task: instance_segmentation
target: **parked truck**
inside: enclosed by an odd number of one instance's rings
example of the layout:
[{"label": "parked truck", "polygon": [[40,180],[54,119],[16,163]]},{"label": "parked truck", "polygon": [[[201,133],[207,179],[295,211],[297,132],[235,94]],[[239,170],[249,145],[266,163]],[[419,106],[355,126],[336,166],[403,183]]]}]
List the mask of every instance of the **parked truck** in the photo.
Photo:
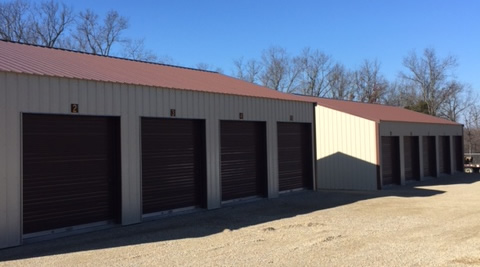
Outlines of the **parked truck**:
[{"label": "parked truck", "polygon": [[464,172],[467,173],[480,173],[480,153],[465,153],[464,156]]}]

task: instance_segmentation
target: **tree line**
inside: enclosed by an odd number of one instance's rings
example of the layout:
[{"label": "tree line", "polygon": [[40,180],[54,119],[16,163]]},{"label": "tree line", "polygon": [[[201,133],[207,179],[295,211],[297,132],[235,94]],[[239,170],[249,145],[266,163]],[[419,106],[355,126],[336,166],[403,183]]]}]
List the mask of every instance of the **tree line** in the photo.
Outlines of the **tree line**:
[{"label": "tree line", "polygon": [[388,81],[381,72],[381,63],[376,60],[364,60],[357,69],[349,69],[329,55],[316,49],[306,48],[298,55],[292,56],[287,53],[286,49],[279,47],[270,47],[262,52],[261,58],[245,60],[241,58],[234,61],[235,70],[233,75],[241,79],[258,84],[280,91],[313,96],[372,103],[379,103],[403,107],[428,114],[445,118],[454,121],[459,121],[460,117],[474,102],[470,86],[456,79],[455,70],[458,65],[456,57],[450,56],[443,58],[439,57],[433,48],[425,48],[421,54],[412,52],[403,58],[403,65],[404,69],[394,81]]}]

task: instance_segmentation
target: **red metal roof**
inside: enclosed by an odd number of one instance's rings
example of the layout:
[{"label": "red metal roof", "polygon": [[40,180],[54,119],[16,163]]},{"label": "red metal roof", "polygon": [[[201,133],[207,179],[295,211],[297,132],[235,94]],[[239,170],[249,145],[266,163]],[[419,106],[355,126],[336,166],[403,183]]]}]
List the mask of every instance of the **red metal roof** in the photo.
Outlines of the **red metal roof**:
[{"label": "red metal roof", "polygon": [[218,73],[179,67],[128,60],[118,58],[101,56],[64,50],[0,41],[0,71],[69,78],[139,85],[156,87],[208,92],[266,98],[311,102],[303,98],[293,95],[284,93]]},{"label": "red metal roof", "polygon": [[306,99],[317,103],[318,105],[332,109],[346,113],[377,122],[385,121],[396,122],[403,122],[426,123],[436,124],[459,125],[458,123],[448,120],[425,114],[405,109],[405,108],[376,104],[365,103],[350,101],[313,97],[302,96]]}]

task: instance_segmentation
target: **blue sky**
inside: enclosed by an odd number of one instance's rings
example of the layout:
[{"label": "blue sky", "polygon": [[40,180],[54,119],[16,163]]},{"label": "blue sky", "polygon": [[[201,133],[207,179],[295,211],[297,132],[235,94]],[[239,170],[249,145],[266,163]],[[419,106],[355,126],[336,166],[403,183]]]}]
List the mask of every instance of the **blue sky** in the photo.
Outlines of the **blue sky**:
[{"label": "blue sky", "polygon": [[460,64],[456,71],[457,79],[472,86],[480,94],[480,1],[476,0],[321,0],[314,1],[300,0],[289,1],[281,0],[159,0],[155,1],[71,0],[62,0],[77,11],[90,8],[102,15],[112,8],[129,19],[129,29],[125,33],[125,37],[138,38],[145,38],[146,47],[159,55],[171,57],[177,65],[194,67],[201,62],[223,69],[225,74],[231,75],[233,70],[233,60],[242,57],[259,59],[262,51],[272,46],[284,47],[291,55],[296,55],[305,47],[321,50],[351,69],[355,69],[366,59],[372,60],[377,59],[381,64],[381,72],[390,80],[394,80],[403,69],[402,60],[410,51],[420,53],[427,47],[434,48],[439,56],[455,55]]}]

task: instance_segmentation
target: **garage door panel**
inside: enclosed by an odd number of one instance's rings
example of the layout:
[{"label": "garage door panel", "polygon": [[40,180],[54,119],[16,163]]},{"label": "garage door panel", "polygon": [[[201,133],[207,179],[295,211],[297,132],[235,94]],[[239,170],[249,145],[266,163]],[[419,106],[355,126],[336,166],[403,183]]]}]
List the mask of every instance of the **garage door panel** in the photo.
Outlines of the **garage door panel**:
[{"label": "garage door panel", "polygon": [[162,118],[142,118],[142,193],[143,213],[145,214],[192,206],[204,206],[204,197],[205,171],[204,122],[200,120],[166,119]]},{"label": "garage door panel", "polygon": [[418,180],[420,175],[419,162],[419,144],[418,137],[414,136],[405,136],[404,139],[404,157],[405,179],[408,180]]},{"label": "garage door panel", "polygon": [[440,136],[439,139],[439,147],[438,145],[439,153],[439,160],[438,158],[440,174],[441,173],[445,173],[446,174],[450,173],[450,140],[449,136]]},{"label": "garage door panel", "polygon": [[400,184],[400,172],[399,149],[399,137],[383,136],[381,137],[382,147],[382,185],[396,184]]},{"label": "garage door panel", "polygon": [[282,162],[298,162],[303,163],[303,159],[305,155],[302,153],[302,149],[301,147],[297,147],[293,149],[279,149],[278,154]]},{"label": "garage door panel", "polygon": [[254,196],[264,196],[266,193],[266,155],[265,124],[258,122],[244,122],[222,121],[220,129],[221,133],[221,176],[222,200],[228,200],[238,198]]},{"label": "garage door panel", "polygon": [[116,220],[120,217],[120,205],[119,193],[120,187],[119,162],[119,125],[118,118],[79,116],[47,115],[23,114],[23,209],[24,233],[29,233],[54,229],[94,222]]},{"label": "garage door panel", "polygon": [[95,179],[91,176],[99,176],[108,175],[110,169],[108,165],[109,161],[106,159],[95,159],[90,158],[86,159],[78,158],[74,160],[64,160],[46,157],[45,159],[49,162],[43,162],[40,160],[35,160],[35,162],[27,162],[23,165],[30,171],[23,178],[28,180],[31,178],[33,183],[40,177],[46,177],[52,180],[61,179],[67,175],[70,177],[84,177],[84,179]]},{"label": "garage door panel", "polygon": [[424,176],[436,176],[436,150],[435,137],[433,136],[424,136],[423,139],[423,166]]},{"label": "garage door panel", "polygon": [[282,191],[303,188],[312,188],[312,171],[311,158],[312,152],[311,129],[309,124],[299,123],[277,123],[278,149],[279,179],[279,190]]}]

